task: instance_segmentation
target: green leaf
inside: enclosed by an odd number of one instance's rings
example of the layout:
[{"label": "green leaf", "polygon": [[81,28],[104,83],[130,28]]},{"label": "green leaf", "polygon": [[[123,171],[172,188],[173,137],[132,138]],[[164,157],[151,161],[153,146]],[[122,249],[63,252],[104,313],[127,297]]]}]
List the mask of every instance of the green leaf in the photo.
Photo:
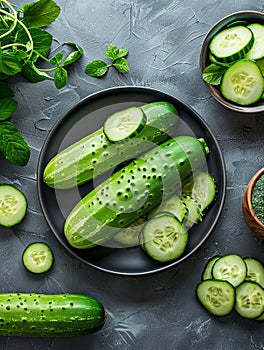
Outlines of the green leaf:
[{"label": "green leaf", "polygon": [[26,165],[29,159],[30,155],[30,149],[28,145],[22,136],[13,123],[5,121],[0,123],[0,149],[4,155],[6,159],[15,164],[22,166]]},{"label": "green leaf", "polygon": [[49,60],[50,64],[55,65],[59,64],[59,62],[60,64],[63,58],[63,56],[62,52],[59,52]]},{"label": "green leaf", "polygon": [[[52,41],[53,38],[51,34],[45,30],[40,28],[30,28],[29,31],[32,37],[33,41],[33,49],[45,57],[49,55],[51,49]],[[19,43],[27,44],[29,39],[28,36],[24,30],[25,29],[21,29],[17,34],[16,42],[21,42]]]},{"label": "green leaf", "polygon": [[5,98],[0,98],[0,121],[4,120],[8,118],[14,113],[17,108],[17,103],[14,99],[7,97]]},{"label": "green leaf", "polygon": [[82,55],[83,53],[83,49],[77,44],[72,42],[68,42],[67,45],[73,46],[77,49],[76,50],[69,54],[66,58],[63,63],[63,66],[65,66],[73,63],[79,59]]},{"label": "green leaf", "polygon": [[66,69],[62,67],[57,67],[55,71],[54,80],[55,86],[59,89],[63,87],[67,84],[68,80],[68,74]]},{"label": "green leaf", "polygon": [[113,63],[113,66],[121,73],[126,73],[130,71],[130,68],[126,59],[125,58],[121,58],[117,60]]},{"label": "green leaf", "polygon": [[52,0],[40,0],[38,1],[29,3],[24,5],[23,9],[24,15],[23,22],[29,27],[36,27],[34,28],[44,27],[54,22],[60,13],[60,7]]},{"label": "green leaf", "polygon": [[4,154],[5,158],[9,161],[17,165],[21,166],[25,166],[28,162],[30,155],[30,151],[29,147],[26,142],[22,142],[23,138],[22,139],[22,135],[20,139],[16,141],[12,141],[8,143]]},{"label": "green leaf", "polygon": [[21,56],[18,50],[17,53],[12,51],[7,51],[5,50],[0,53],[0,72],[10,76],[14,75],[20,72],[22,68]]},{"label": "green leaf", "polygon": [[0,82],[0,98],[13,97],[14,97],[14,94],[12,90],[7,83],[4,82]]},{"label": "green leaf", "polygon": [[129,52],[127,49],[120,49],[115,46],[116,45],[110,44],[108,47],[108,49],[105,53],[104,51],[104,55],[113,61],[114,61],[127,56]]},{"label": "green leaf", "polygon": [[90,76],[96,77],[100,77],[106,74],[108,70],[109,67],[104,61],[100,60],[94,60],[86,65],[85,69],[85,73]]},{"label": "green leaf", "polygon": [[213,85],[218,85],[220,84],[225,71],[226,71],[227,67],[222,66],[215,64],[211,64],[204,69],[202,73],[202,77],[205,82],[210,84]]},{"label": "green leaf", "polygon": [[53,80],[53,78],[46,73],[37,68],[33,62],[29,61],[23,68],[22,70],[22,74],[24,78],[33,83],[35,83],[46,80]]}]

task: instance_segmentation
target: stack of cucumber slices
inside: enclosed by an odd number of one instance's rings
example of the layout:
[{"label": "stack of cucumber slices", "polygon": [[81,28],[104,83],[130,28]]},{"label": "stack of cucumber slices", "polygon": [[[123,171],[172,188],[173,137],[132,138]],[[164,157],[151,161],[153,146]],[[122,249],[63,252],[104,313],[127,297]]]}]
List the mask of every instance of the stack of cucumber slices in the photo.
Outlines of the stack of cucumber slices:
[{"label": "stack of cucumber slices", "polygon": [[219,85],[220,91],[224,98],[239,105],[247,106],[255,103],[264,98],[264,80],[263,76],[264,72],[264,25],[257,23],[247,23],[243,21],[237,21],[230,24],[224,29],[217,33],[212,39],[209,45],[209,59],[211,64],[204,69],[202,76],[204,81],[213,85]]},{"label": "stack of cucumber slices", "polygon": [[229,254],[222,256],[214,256],[206,265],[202,275],[202,280],[198,285],[196,291],[197,298],[204,307],[212,314],[218,316],[225,316],[231,313],[233,309],[241,316],[248,319],[254,319],[260,321],[264,321],[264,269],[263,265],[258,259],[251,257],[243,258],[237,254]]},{"label": "stack of cucumber slices", "polygon": [[174,260],[180,257],[184,252],[189,240],[189,231],[191,227],[202,221],[207,209],[215,201],[217,194],[217,189],[214,178],[209,172],[201,171],[188,183],[184,187],[180,196],[176,193],[161,203],[161,205],[148,213],[147,217],[137,219],[130,227],[123,230],[114,237],[115,242],[128,246],[133,246],[140,245],[145,253],[151,258],[162,263]]}]

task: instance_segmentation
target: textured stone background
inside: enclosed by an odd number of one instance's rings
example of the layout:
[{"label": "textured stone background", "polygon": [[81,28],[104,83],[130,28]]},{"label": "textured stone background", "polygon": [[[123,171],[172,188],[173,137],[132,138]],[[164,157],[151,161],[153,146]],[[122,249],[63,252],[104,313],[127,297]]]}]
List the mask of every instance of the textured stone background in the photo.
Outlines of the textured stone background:
[{"label": "textured stone background", "polygon": [[[30,145],[32,154],[29,164],[24,168],[12,166],[0,157],[0,182],[12,183],[23,189],[29,201],[28,215],[22,223],[13,229],[0,229],[0,292],[72,292],[89,294],[101,300],[108,312],[108,318],[104,328],[99,332],[90,336],[66,339],[0,338],[0,349],[12,350],[55,349],[103,350],[114,349],[119,350],[178,349],[235,350],[264,349],[263,324],[243,319],[234,314],[222,319],[211,317],[195,300],[195,289],[207,259],[215,254],[238,253],[244,256],[251,255],[264,260],[264,246],[252,234],[246,226],[241,212],[241,201],[247,182],[256,171],[263,166],[264,114],[247,116],[226,111],[210,97],[200,77],[198,61],[202,42],[209,28],[222,17],[236,11],[248,9],[263,11],[264,4],[263,0],[207,0],[201,1],[179,0],[82,0],[70,1],[58,0],[62,13],[55,23],[48,28],[58,43],[74,40],[84,48],[84,56],[70,71],[69,85],[58,92],[49,81],[32,85],[21,78],[11,82],[20,107],[12,118]],[[227,172],[227,193],[225,205],[220,219],[213,233],[202,247],[189,259],[176,268],[162,273],[138,278],[114,276],[95,270],[73,258],[59,243],[48,228],[39,206],[36,187],[37,160],[44,141],[55,122],[71,107],[85,96],[109,87],[135,85],[156,88],[172,95],[193,107],[209,125],[218,140],[225,159]],[[110,43],[129,49],[130,74],[120,75],[112,69],[104,79],[90,78],[84,74],[84,67],[92,59],[103,58],[103,52]],[[37,240],[47,241],[55,253],[55,264],[51,272],[44,277],[30,275],[23,268],[20,255],[27,244]],[[21,6],[25,1],[17,1]]]}]

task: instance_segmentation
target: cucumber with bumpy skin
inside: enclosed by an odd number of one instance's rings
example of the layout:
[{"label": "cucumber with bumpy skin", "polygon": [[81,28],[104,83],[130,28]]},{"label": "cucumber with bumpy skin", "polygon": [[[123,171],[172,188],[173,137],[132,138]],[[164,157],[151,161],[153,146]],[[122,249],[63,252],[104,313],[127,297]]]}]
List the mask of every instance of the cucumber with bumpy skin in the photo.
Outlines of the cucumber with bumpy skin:
[{"label": "cucumber with bumpy skin", "polygon": [[110,239],[119,231],[128,226],[138,218],[143,216],[159,205],[163,201],[171,196],[178,186],[181,189],[188,180],[190,176],[194,176],[206,164],[206,156],[209,151],[208,147],[204,139],[198,139],[191,136],[179,136],[165,142],[144,154],[142,157],[135,160],[125,166],[95,188],[82,199],[71,211],[66,220],[64,227],[64,234],[70,245],[79,249],[83,249],[90,248],[94,246]]},{"label": "cucumber with bumpy skin", "polygon": [[49,161],[44,170],[43,176],[43,180],[48,186],[61,189],[70,188],[80,185],[103,173],[113,169],[121,163],[137,156],[169,138],[176,128],[179,118],[177,109],[169,102],[161,101],[147,104],[140,107],[147,119],[143,128],[135,137],[129,138],[121,143],[114,143],[110,142],[104,132],[103,127],[76,142],[60,152]]},{"label": "cucumber with bumpy skin", "polygon": [[103,305],[97,300],[88,296],[79,294],[39,294],[17,293],[0,294],[0,336],[15,336],[38,337],[58,337],[86,335],[99,330],[103,325],[105,321],[106,315]]}]

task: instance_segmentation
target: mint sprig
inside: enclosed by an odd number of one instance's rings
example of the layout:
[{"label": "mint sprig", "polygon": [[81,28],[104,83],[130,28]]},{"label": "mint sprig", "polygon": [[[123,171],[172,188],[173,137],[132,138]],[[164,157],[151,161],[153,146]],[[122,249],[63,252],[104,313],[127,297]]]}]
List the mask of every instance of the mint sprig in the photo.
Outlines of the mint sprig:
[{"label": "mint sprig", "polygon": [[[61,51],[58,52],[50,58],[51,48],[53,37],[47,30],[42,28],[47,26],[56,20],[60,13],[60,7],[56,4],[54,0],[39,0],[34,2],[30,2],[21,7],[6,0],[0,0],[0,150],[8,160],[18,165],[26,165],[30,154],[28,145],[13,123],[5,121],[13,114],[17,108],[17,102],[13,99],[14,95],[6,81],[14,75],[21,74],[30,82],[35,83],[45,80],[50,80],[54,82],[55,86],[59,89],[63,88],[68,82],[68,73],[66,67],[78,60],[83,54],[82,48],[78,45],[72,42],[65,43],[70,49],[70,53],[66,54]],[[45,68],[42,66],[45,62]]]},{"label": "mint sprig", "polygon": [[90,76],[95,77],[101,77],[105,75],[108,71],[111,66],[113,66],[118,72],[122,73],[126,73],[130,71],[130,68],[128,62],[125,57],[127,56],[129,52],[128,49],[121,49],[112,44],[108,45],[108,50],[103,54],[113,62],[109,64],[102,60],[95,60],[91,62],[88,63],[85,68],[85,73]]}]

